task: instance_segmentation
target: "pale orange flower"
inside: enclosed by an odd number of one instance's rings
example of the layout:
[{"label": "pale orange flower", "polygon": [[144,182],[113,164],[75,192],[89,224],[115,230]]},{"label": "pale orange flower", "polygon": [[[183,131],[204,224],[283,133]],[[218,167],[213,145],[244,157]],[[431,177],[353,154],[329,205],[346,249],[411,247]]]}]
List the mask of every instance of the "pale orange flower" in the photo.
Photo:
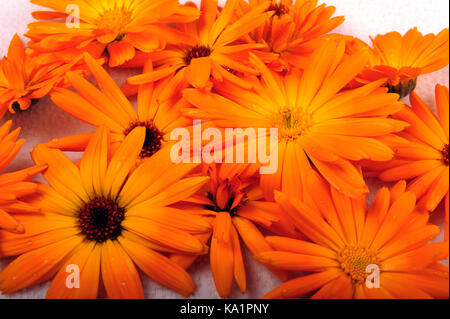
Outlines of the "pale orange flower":
[{"label": "pale orange flower", "polygon": [[304,233],[311,241],[304,241],[283,237],[266,237],[267,242],[277,251],[259,253],[255,258],[261,262],[279,269],[301,271],[307,273],[282,284],[264,296],[264,298],[294,298],[312,294],[312,298],[327,299],[334,298],[355,299],[366,298],[372,299],[449,298],[449,267],[438,262],[448,258],[449,251],[448,242],[428,243],[441,232],[439,227],[428,223],[429,214],[425,211],[417,210],[415,194],[405,191],[406,183],[400,182],[389,190],[385,187],[380,190],[371,206],[367,210],[364,196],[356,199],[350,198],[332,189],[318,174],[311,173],[308,177],[309,188],[315,190],[312,193],[313,201],[309,203],[301,202],[282,193],[277,193],[276,198],[285,211],[294,221],[294,225]]},{"label": "pale orange flower", "polygon": [[247,3],[245,0],[240,0],[240,8],[236,12],[236,18],[239,19],[246,13],[263,3],[267,3],[266,10],[272,12],[271,17],[263,24],[243,37],[244,41],[250,43],[260,43],[266,45],[264,49],[252,50],[272,69],[278,71],[289,70],[292,66],[300,68],[306,67],[309,62],[310,55],[320,44],[321,37],[344,22],[344,17],[340,16],[336,17],[332,17],[336,7],[323,5],[318,5],[318,0],[272,0],[268,3],[263,0],[251,0]]},{"label": "pale orange flower", "polygon": [[[84,52],[88,52],[98,59],[105,51],[109,57],[109,66],[114,67],[134,58],[136,51],[148,52],[163,49],[167,43],[189,43],[193,40],[171,27],[166,23],[182,23],[198,19],[198,10],[189,6],[181,6],[177,0],[120,0],[98,1],[76,0],[70,2],[59,0],[61,1],[31,0],[32,3],[54,10],[55,11],[39,11],[33,12],[33,17],[41,21],[30,23],[26,36],[30,38],[29,49],[43,61],[68,61]],[[75,10],[70,18],[66,10]],[[75,24],[78,17],[79,26]],[[67,22],[74,24],[69,27]],[[79,17],[74,16],[78,13]]]},{"label": "pale orange flower", "polygon": [[356,79],[361,83],[366,83],[384,78],[386,79],[386,84],[390,91],[398,94],[402,97],[406,96],[415,89],[417,83],[417,79],[420,75],[430,73],[439,70],[449,64],[449,29],[444,29],[438,35],[431,34],[423,35],[415,28],[410,30],[402,36],[397,32],[392,32],[372,38],[373,47],[368,69],[363,72]]},{"label": "pale orange flower", "polygon": [[385,144],[380,142],[375,138],[403,130],[407,124],[401,121],[390,119],[387,116],[401,109],[403,104],[398,101],[398,94],[387,94],[387,89],[381,87],[382,81],[374,82],[357,89],[340,92],[353,77],[361,72],[367,62],[366,51],[361,51],[353,56],[345,55],[345,43],[330,40],[314,53],[309,65],[304,71],[293,69],[284,75],[270,70],[255,56],[251,61],[261,73],[261,78],[253,77],[247,79],[253,86],[254,90],[247,90],[228,83],[218,83],[214,86],[217,93],[210,93],[194,89],[184,89],[184,97],[197,108],[189,108],[184,111],[186,115],[196,119],[211,119],[213,123],[219,127],[262,128],[278,128],[278,169],[276,173],[262,175],[261,184],[266,198],[273,199],[273,189],[281,189],[291,196],[302,196],[310,191],[304,189],[304,176],[311,168],[311,162],[323,176],[337,189],[351,196],[358,196],[369,191],[366,184],[353,162],[370,158],[384,161],[392,159],[394,152]]},{"label": "pale orange flower", "polygon": [[447,87],[436,85],[436,104],[439,117],[437,117],[415,92],[411,92],[410,99],[411,107],[405,105],[403,110],[395,114],[394,118],[407,122],[411,125],[402,132],[397,134],[399,138],[391,137],[385,141],[395,152],[395,158],[391,161],[384,163],[368,163],[367,167],[372,171],[371,175],[376,175],[383,181],[387,182],[396,181],[404,179],[409,181],[407,190],[413,192],[417,197],[420,205],[432,213],[445,197],[445,210],[447,225],[446,235],[448,236],[448,223],[449,171],[449,91]]}]

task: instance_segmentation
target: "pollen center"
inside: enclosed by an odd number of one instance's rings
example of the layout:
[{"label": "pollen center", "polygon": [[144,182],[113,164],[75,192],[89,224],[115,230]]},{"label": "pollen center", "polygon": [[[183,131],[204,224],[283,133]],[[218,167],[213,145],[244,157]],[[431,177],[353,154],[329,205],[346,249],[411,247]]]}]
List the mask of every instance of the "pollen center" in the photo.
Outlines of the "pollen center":
[{"label": "pollen center", "polygon": [[132,16],[131,12],[126,10],[122,8],[116,8],[114,9],[106,10],[103,14],[98,20],[97,25],[100,30],[112,30],[118,34],[115,41],[120,41],[126,34],[125,30],[127,25],[131,22],[131,18]]},{"label": "pollen center", "polygon": [[110,199],[100,198],[95,198],[88,203],[80,210],[79,217],[79,224],[81,231],[86,237],[89,240],[96,241],[101,243],[107,240],[114,240],[121,234],[122,228],[121,224],[124,219],[125,210],[119,206],[116,202]]},{"label": "pollen center", "polygon": [[273,127],[277,127],[279,131],[279,139],[295,139],[307,133],[312,125],[312,115],[299,109],[285,108],[273,117],[272,123]]},{"label": "pollen center", "polygon": [[190,64],[192,59],[209,56],[211,53],[211,49],[205,46],[198,45],[196,46],[195,46],[186,51],[184,59],[184,60],[187,66],[188,65]]},{"label": "pollen center", "polygon": [[274,16],[276,16],[281,17],[281,16],[289,13],[289,8],[281,3],[271,3],[269,7],[266,11],[274,11],[273,17]]},{"label": "pollen center", "polygon": [[140,121],[131,123],[129,127],[124,132],[125,136],[129,134],[133,129],[139,126],[146,128],[146,132],[145,139],[140,155],[141,158],[144,158],[152,156],[155,153],[160,150],[162,145],[163,135],[156,127],[152,121]]},{"label": "pollen center", "polygon": [[366,270],[367,266],[371,264],[377,264],[378,261],[375,253],[367,248],[355,247],[350,246],[344,248],[338,255],[337,259],[339,262],[343,271],[355,282],[360,283],[364,282],[366,278],[369,274]]},{"label": "pollen center", "polygon": [[449,156],[449,144],[446,144],[442,150],[441,149],[442,156],[442,160],[444,164],[444,165],[449,166],[450,159]]}]

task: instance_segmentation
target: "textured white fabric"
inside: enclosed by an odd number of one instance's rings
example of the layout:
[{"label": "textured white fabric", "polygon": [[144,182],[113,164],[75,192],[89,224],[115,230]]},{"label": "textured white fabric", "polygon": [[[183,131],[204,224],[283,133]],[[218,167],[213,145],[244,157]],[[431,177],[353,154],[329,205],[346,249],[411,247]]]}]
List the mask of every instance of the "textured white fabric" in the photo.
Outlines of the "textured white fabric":
[{"label": "textured white fabric", "polygon": [[[327,4],[336,6],[336,15],[344,15],[347,21],[335,31],[356,36],[365,41],[369,41],[369,36],[396,30],[402,34],[411,28],[417,26],[422,33],[436,33],[449,26],[449,0],[376,0],[324,0]],[[14,127],[21,126],[23,131],[20,136],[26,138],[26,143],[18,156],[8,168],[8,172],[32,165],[29,153],[37,143],[46,142],[53,138],[65,136],[81,132],[93,131],[91,127],[66,114],[55,106],[48,98],[44,98],[30,110],[14,117],[8,114],[0,121],[0,125],[9,119],[14,119]],[[16,32],[25,40],[23,36],[27,29],[27,24],[33,20],[29,12],[40,9],[26,0],[0,0],[0,56],[5,55],[11,38]],[[234,283],[231,298],[258,298],[280,284],[279,280],[262,266],[254,261],[249,252],[244,250],[247,274],[248,292],[242,295]],[[208,257],[203,257],[189,270],[198,288],[191,298],[218,298],[210,271]],[[424,100],[429,105],[434,107],[434,85],[438,83],[449,86],[449,68],[440,71],[420,77],[417,91]],[[142,279],[147,298],[181,298],[178,294],[157,284],[143,275]],[[0,298],[44,298],[49,284],[45,284],[29,288],[9,296],[4,296],[0,294]],[[121,85],[126,78],[131,75],[130,71],[119,71],[114,70],[112,74]],[[443,210],[441,206],[431,220],[439,225],[443,224]],[[379,188],[380,182],[369,180],[368,184],[374,192]],[[10,260],[3,259],[0,263],[0,269],[4,267]],[[73,159],[79,158],[79,154],[71,154]]]}]

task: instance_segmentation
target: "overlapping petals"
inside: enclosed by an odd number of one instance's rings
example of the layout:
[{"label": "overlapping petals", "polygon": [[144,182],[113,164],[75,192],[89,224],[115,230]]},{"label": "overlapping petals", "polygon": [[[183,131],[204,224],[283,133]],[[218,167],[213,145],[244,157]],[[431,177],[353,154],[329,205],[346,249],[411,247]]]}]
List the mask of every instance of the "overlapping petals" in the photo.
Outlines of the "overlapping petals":
[{"label": "overlapping petals", "polygon": [[[230,298],[234,282],[243,294],[251,285],[245,250],[283,282],[263,297],[268,298],[449,298],[449,269],[442,261],[448,260],[449,162],[449,89],[439,84],[435,89],[437,116],[414,91],[419,76],[448,66],[448,28],[436,34],[422,35],[415,27],[402,35],[395,31],[372,38],[372,47],[355,37],[331,32],[343,22],[345,17],[334,16],[335,8],[314,0],[227,0],[222,7],[217,0],[181,3],[177,0],[30,0],[49,10],[33,12],[26,47],[17,34],[11,41],[7,56],[0,60],[0,115],[24,112],[48,94],[58,108],[95,128],[73,136],[56,136],[35,146],[30,156],[37,166],[0,174],[0,256],[11,260],[0,272],[0,291],[7,295],[50,280],[46,298],[145,298],[142,274],[186,297],[193,295],[195,284],[187,271],[200,256],[207,256],[218,297]],[[11,120],[0,124],[0,173],[11,163],[25,142],[18,138],[20,129],[11,130]],[[398,182],[389,189],[382,186],[369,206],[366,177],[377,177],[383,182]],[[439,241],[440,227],[431,223],[429,215],[438,211],[445,208],[445,240]],[[126,76],[115,82],[122,69],[128,69]],[[400,100],[410,94],[410,107]],[[45,183],[32,180],[41,173]]]},{"label": "overlapping petals", "polygon": [[[145,128],[136,128],[130,133],[111,158],[108,157],[110,135],[107,129],[101,127],[90,141],[78,167],[59,150],[50,149],[43,145],[37,146],[31,155],[37,165],[49,165],[42,175],[50,185],[39,185],[41,196],[32,203],[40,210],[40,214],[21,215],[17,219],[23,223],[27,231],[22,236],[1,232],[1,256],[19,256],[0,273],[0,288],[3,293],[10,293],[52,278],[54,278],[46,296],[50,298],[97,298],[100,274],[109,298],[143,298],[143,292],[136,266],[140,268],[154,280],[171,288],[186,296],[192,293],[195,285],[188,274],[179,266],[160,252],[181,252],[187,254],[203,254],[208,248],[188,232],[199,233],[210,231],[211,227],[207,221],[199,217],[190,217],[188,224],[183,212],[166,206],[190,196],[206,182],[207,178],[203,177],[182,178],[181,170],[186,174],[196,166],[188,164],[152,174],[151,163],[143,166],[131,173],[145,138]],[[80,270],[80,289],[70,289],[66,284],[66,265],[76,264]],[[178,177],[164,178],[173,174]],[[143,187],[147,192],[138,192]],[[31,268],[34,276],[28,275]]]},{"label": "overlapping petals", "polygon": [[143,52],[149,52],[163,49],[167,43],[191,43],[192,39],[180,32],[168,26],[167,23],[182,23],[198,19],[198,10],[192,7],[180,5],[177,0],[163,0],[159,1],[145,0],[132,1],[128,0],[119,0],[95,2],[83,0],[72,1],[69,5],[63,1],[51,1],[33,0],[32,3],[48,8],[54,11],[37,11],[32,14],[39,21],[29,24],[29,30],[26,34],[31,40],[28,46],[34,55],[38,56],[43,61],[68,61],[84,52],[88,52],[98,59],[106,51],[109,58],[109,66],[114,67],[120,65],[134,58],[136,51]]},{"label": "overlapping petals", "polygon": [[[266,237],[267,241],[276,251],[259,253],[256,258],[266,264],[280,269],[303,271],[308,273],[286,282],[265,295],[265,298],[293,298],[311,293],[313,298],[371,298],[389,299],[394,298],[448,298],[448,267],[438,262],[448,258],[448,242],[427,243],[440,232],[439,227],[428,223],[428,213],[417,208],[415,195],[405,190],[406,183],[401,181],[389,190],[385,187],[381,188],[370,207],[366,209],[364,197],[353,199],[337,192],[328,186],[322,178],[313,172],[307,179],[307,183],[314,191],[313,200],[308,203],[289,198],[286,194],[277,193],[276,200],[293,220],[296,227],[304,232],[311,241],[303,241],[282,237]],[[377,282],[368,276],[375,271],[379,272]],[[377,287],[371,286],[368,281]]]}]

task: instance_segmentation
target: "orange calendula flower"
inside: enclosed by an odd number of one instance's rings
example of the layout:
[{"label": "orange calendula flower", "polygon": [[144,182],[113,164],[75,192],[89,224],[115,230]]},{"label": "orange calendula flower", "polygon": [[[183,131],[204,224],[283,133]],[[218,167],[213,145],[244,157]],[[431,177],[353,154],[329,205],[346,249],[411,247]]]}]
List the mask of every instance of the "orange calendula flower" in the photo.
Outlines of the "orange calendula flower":
[{"label": "orange calendula flower", "polygon": [[[278,71],[288,70],[292,66],[300,68],[304,68],[308,63],[310,55],[320,44],[320,37],[327,33],[343,23],[344,17],[340,16],[331,18],[335,11],[335,7],[322,4],[318,6],[318,0],[272,0],[266,5],[266,10],[272,12],[271,17],[263,24],[259,26],[248,34],[244,36],[244,40],[249,43],[257,43],[266,44],[265,48],[254,52],[272,69]],[[240,0],[240,10],[236,10],[238,20],[245,13],[265,2],[262,0],[251,0],[248,2]]]},{"label": "orange calendula flower", "polygon": [[[106,49],[109,57],[109,66],[114,67],[134,58],[136,50],[147,52],[163,49],[167,43],[190,43],[192,39],[171,27],[167,23],[182,23],[198,19],[198,10],[188,6],[181,6],[177,0],[121,0],[99,1],[75,0],[70,2],[62,1],[30,0],[32,3],[55,10],[33,12],[33,17],[41,21],[30,23],[26,36],[30,38],[29,48],[35,54],[48,61],[61,60],[68,62],[72,58],[84,52],[88,52],[98,58]],[[63,18],[63,21],[52,21]]]},{"label": "orange calendula flower", "polygon": [[[273,250],[265,241],[263,236],[256,225],[258,225],[281,234],[288,234],[296,238],[298,233],[276,203],[265,201],[258,185],[258,179],[256,173],[257,169],[256,165],[240,164],[223,164],[219,166],[214,165],[204,165],[204,175],[210,177],[208,184],[195,195],[180,204],[184,211],[189,212],[194,216],[203,215],[213,217],[212,223],[213,227],[212,234],[203,234],[198,238],[205,243],[211,237],[210,259],[211,269],[218,294],[224,299],[229,296],[234,278],[241,291],[246,292],[246,275],[244,262],[242,256],[240,242],[240,237],[253,254]],[[186,268],[195,260],[197,256],[189,257],[174,254],[171,259]],[[273,270],[275,274],[283,280],[287,280],[288,276],[286,272]]]},{"label": "orange calendula flower", "polygon": [[294,220],[294,224],[312,241],[304,241],[282,237],[266,237],[267,242],[277,251],[259,253],[255,258],[261,262],[274,267],[285,270],[303,271],[308,273],[288,281],[266,294],[264,298],[294,298],[312,293],[312,298],[346,298],[399,298],[403,299],[418,298],[449,298],[449,267],[438,262],[448,258],[449,250],[448,242],[428,242],[440,233],[439,227],[428,223],[429,213],[416,209],[416,199],[414,193],[405,191],[406,183],[400,182],[389,190],[384,187],[379,191],[370,208],[366,209],[364,196],[356,199],[349,198],[333,189],[317,174],[308,175],[308,184],[313,190],[311,204],[290,199],[284,193],[277,193],[276,198],[285,211]]},{"label": "orange calendula flower", "polygon": [[0,116],[1,118],[8,109],[11,113],[21,112],[26,110],[40,99],[51,91],[55,84],[62,82],[64,73],[71,69],[75,62],[73,61],[69,64],[61,66],[61,63],[42,65],[38,63],[37,59],[26,54],[24,47],[18,35],[15,34],[10,44],[7,56],[0,60]]},{"label": "orange calendula flower", "polygon": [[387,94],[385,88],[380,88],[382,81],[377,81],[357,89],[338,93],[356,74],[360,73],[367,61],[364,50],[350,57],[345,54],[345,42],[340,42],[337,46],[335,41],[326,41],[323,46],[314,53],[308,67],[303,71],[293,69],[284,75],[271,71],[254,55],[251,60],[261,73],[261,79],[254,77],[247,79],[255,87],[251,92],[228,83],[217,84],[215,90],[222,95],[194,89],[184,89],[184,97],[197,108],[183,110],[186,115],[196,119],[212,119],[214,123],[220,127],[261,128],[278,128],[278,169],[276,173],[261,175],[261,183],[266,198],[273,199],[273,189],[281,189],[291,196],[303,196],[303,183],[306,172],[311,169],[310,161],[317,169],[334,187],[350,196],[358,196],[369,191],[359,171],[352,162],[364,159],[390,160],[393,156],[393,151],[375,138],[403,130],[407,123],[386,117],[402,108],[397,94]]},{"label": "orange calendula flower", "polygon": [[[25,199],[33,195],[37,192],[38,184],[28,181],[33,177],[45,169],[47,165],[42,165],[33,167],[10,173],[0,174],[0,229],[17,233],[23,233],[26,229],[14,218],[10,214],[38,213],[39,209],[29,203]],[[25,141],[23,138],[16,141],[20,131],[20,128],[10,132],[12,121],[8,121],[0,127],[0,172],[6,168],[19,152]]]},{"label": "orange calendula flower", "polygon": [[[125,139],[113,156],[109,158],[110,133],[101,127],[92,138],[78,166],[73,163],[60,150],[50,149],[41,144],[34,149],[32,156],[36,164],[48,164],[48,169],[42,174],[50,186],[40,184],[41,196],[35,200],[34,205],[42,210],[40,214],[23,214],[17,218],[28,230],[22,235],[1,232],[0,256],[19,256],[0,272],[0,288],[4,294],[11,293],[53,278],[46,298],[97,298],[100,279],[100,273],[108,298],[143,298],[143,290],[136,266],[153,279],[185,296],[193,292],[195,285],[184,269],[157,252],[195,254],[205,253],[207,247],[189,233],[210,232],[210,223],[202,217],[191,216],[177,209],[168,206],[193,194],[206,182],[207,177],[181,178],[196,165],[184,164],[170,168],[156,158],[152,158],[135,170],[131,171],[145,141],[145,127],[136,127]],[[76,289],[67,285],[67,265],[78,266],[79,278]]]},{"label": "orange calendula flower", "polygon": [[407,189],[416,195],[421,206],[430,212],[434,211],[440,202],[446,197],[445,213],[448,217],[449,173],[449,91],[447,87],[436,85],[436,104],[439,117],[435,116],[430,109],[414,91],[410,96],[411,107],[406,106],[399,112],[394,115],[395,118],[409,123],[410,125],[404,132],[398,133],[400,139],[391,139],[386,141],[393,149],[396,155],[394,159],[386,163],[369,163],[368,167],[377,174],[380,179],[387,182],[396,181],[403,179],[410,180]]},{"label": "orange calendula flower", "polygon": [[[67,80],[78,93],[66,89],[56,88],[51,97],[54,103],[66,112],[83,121],[98,127],[103,126],[108,127],[111,132],[111,141],[113,149],[117,148],[129,133],[136,127],[145,127],[146,137],[139,157],[143,159],[151,156],[161,150],[167,155],[168,162],[170,149],[173,144],[168,137],[173,128],[184,127],[190,123],[187,119],[181,116],[179,109],[188,105],[184,99],[171,99],[161,103],[158,99],[159,94],[166,89],[173,89],[163,83],[159,84],[150,83],[139,87],[137,112],[111,77],[90,55],[86,54],[85,59],[87,65],[98,83],[99,89],[82,77],[70,71],[66,76]],[[55,139],[48,143],[48,147],[71,151],[83,151],[93,133],[83,134]],[[145,70],[151,69],[152,65],[150,60],[146,65]]]},{"label": "orange calendula flower", "polygon": [[397,32],[391,32],[383,35],[379,35],[372,39],[373,47],[368,69],[363,72],[357,79],[360,83],[366,83],[383,78],[387,79],[387,86],[391,92],[397,93],[402,97],[406,96],[415,89],[418,76],[436,71],[444,67],[449,64],[449,29],[445,29],[436,35],[432,34],[423,35],[416,28],[409,30],[403,37]]},{"label": "orange calendula flower", "polygon": [[185,87],[189,84],[195,87],[204,88],[210,83],[210,76],[220,81],[226,80],[247,88],[250,84],[233,73],[238,72],[245,74],[256,74],[257,72],[247,65],[249,50],[264,46],[260,44],[239,44],[235,43],[238,39],[266,21],[271,13],[265,13],[266,4],[262,4],[249,12],[236,22],[230,23],[236,7],[238,0],[228,0],[219,14],[217,0],[202,0],[200,18],[194,22],[180,25],[179,29],[192,36],[196,39],[195,44],[186,47],[181,45],[168,46],[166,50],[149,55],[155,66],[155,70],[129,78],[127,83],[134,85],[152,82],[167,77],[171,79],[168,85]]}]

